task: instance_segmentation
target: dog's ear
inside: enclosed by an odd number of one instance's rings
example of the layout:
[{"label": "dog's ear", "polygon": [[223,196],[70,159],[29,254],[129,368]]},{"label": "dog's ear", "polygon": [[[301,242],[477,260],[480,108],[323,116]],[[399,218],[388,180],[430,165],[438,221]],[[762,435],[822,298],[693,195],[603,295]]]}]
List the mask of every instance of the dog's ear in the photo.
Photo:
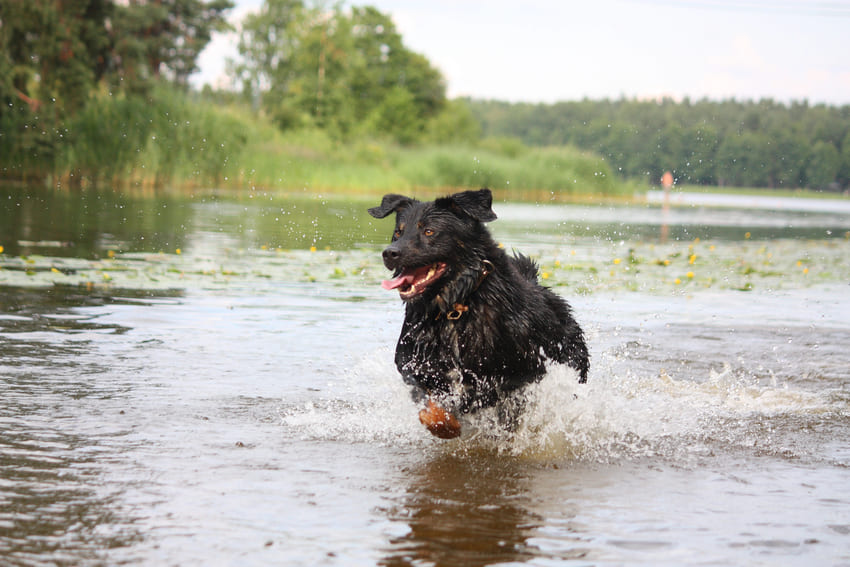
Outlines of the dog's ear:
[{"label": "dog's ear", "polygon": [[460,211],[472,218],[481,222],[488,222],[496,220],[497,216],[492,210],[492,194],[490,190],[485,187],[477,191],[466,191],[436,200],[437,206]]},{"label": "dog's ear", "polygon": [[386,194],[383,198],[380,206],[368,209],[369,214],[376,218],[382,219],[394,212],[398,212],[406,208],[415,202],[415,200],[401,195],[393,194]]}]

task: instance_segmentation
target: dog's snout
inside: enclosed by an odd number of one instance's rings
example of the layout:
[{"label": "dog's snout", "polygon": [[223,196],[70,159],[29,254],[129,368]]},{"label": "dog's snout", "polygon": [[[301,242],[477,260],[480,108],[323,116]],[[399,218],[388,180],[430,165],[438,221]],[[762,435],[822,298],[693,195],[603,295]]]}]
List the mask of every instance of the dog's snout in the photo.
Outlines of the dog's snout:
[{"label": "dog's snout", "polygon": [[382,255],[385,265],[389,267],[394,267],[395,264],[400,260],[401,254],[400,250],[394,246],[389,246],[383,251]]}]

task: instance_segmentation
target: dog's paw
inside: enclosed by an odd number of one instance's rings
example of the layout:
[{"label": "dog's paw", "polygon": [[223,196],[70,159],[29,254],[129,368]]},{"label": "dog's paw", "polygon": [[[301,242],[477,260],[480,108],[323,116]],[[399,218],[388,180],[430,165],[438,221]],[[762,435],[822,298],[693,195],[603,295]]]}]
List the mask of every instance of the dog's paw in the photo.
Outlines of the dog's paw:
[{"label": "dog's paw", "polygon": [[442,439],[451,439],[460,436],[461,432],[461,427],[459,422],[456,417],[441,407],[431,400],[429,400],[426,408],[419,412],[419,421],[435,436]]}]

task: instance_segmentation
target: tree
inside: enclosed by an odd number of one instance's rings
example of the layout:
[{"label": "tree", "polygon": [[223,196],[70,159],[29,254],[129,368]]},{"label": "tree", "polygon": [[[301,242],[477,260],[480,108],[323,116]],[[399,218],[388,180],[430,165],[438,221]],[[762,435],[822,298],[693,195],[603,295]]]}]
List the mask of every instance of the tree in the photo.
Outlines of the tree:
[{"label": "tree", "polygon": [[841,186],[846,188],[850,187],[850,131],[849,129],[841,145],[841,164],[839,169],[837,181]]},{"label": "tree", "polygon": [[231,62],[232,72],[241,83],[243,91],[252,101],[258,101],[262,93],[275,93],[286,92],[293,77],[291,62],[292,55],[297,46],[295,24],[303,19],[304,4],[299,0],[266,0],[257,13],[248,14],[243,21],[239,38],[238,49],[241,59],[238,63]]},{"label": "tree", "polygon": [[808,151],[803,141],[805,138],[792,130],[788,125],[767,133],[770,139],[769,154],[766,158],[767,163],[768,187],[781,187],[794,188],[803,186]]},{"label": "tree", "polygon": [[[612,100],[562,102],[550,105],[512,104],[494,101],[469,101],[471,112],[481,123],[484,136],[516,136],[529,145],[572,144],[581,148],[602,153],[615,171],[626,177],[647,176],[654,178],[664,170],[672,168],[678,179],[688,183],[738,185],[757,187],[800,187],[806,185],[815,146],[819,142],[832,145],[839,154],[839,168],[827,185],[836,182],[842,186],[850,185],[850,106],[834,107],[797,102],[785,105],[769,99],[758,101],[689,101],[620,99]],[[819,146],[816,163],[831,163],[832,156],[825,146]],[[819,166],[816,176],[833,171]]]},{"label": "tree", "polygon": [[185,86],[189,75],[197,70],[197,57],[210,41],[212,32],[231,29],[224,16],[225,12],[233,7],[233,0],[131,0],[126,4],[115,4],[114,43],[114,65],[119,77],[134,87],[150,79],[166,78],[179,85]]},{"label": "tree", "polygon": [[811,151],[806,169],[807,186],[814,189],[824,189],[831,183],[835,181],[841,166],[841,157],[838,151],[833,144],[819,140],[813,147]]},{"label": "tree", "polygon": [[53,117],[61,117],[78,109],[84,104],[92,87],[103,71],[109,42],[105,24],[112,4],[106,0],[81,0],[34,2],[19,2],[15,0],[1,0],[0,5],[0,38],[6,63],[10,70],[1,96],[10,96],[24,102],[33,110],[43,110]]},{"label": "tree", "polygon": [[[234,66],[246,93],[262,103],[263,109],[275,118],[282,128],[311,123],[343,138],[353,132],[373,129],[375,134],[392,136],[409,142],[423,131],[427,120],[436,115],[445,103],[445,86],[441,75],[424,57],[406,49],[390,17],[371,7],[354,7],[348,13],[338,5],[329,10],[319,7],[309,7],[293,0],[266,0],[259,13],[243,21],[239,50],[242,61]],[[401,120],[401,108],[410,115]]]},{"label": "tree", "polygon": [[52,171],[58,144],[73,142],[74,133],[68,128],[74,117],[84,110],[105,80],[111,81],[110,92],[115,94],[146,88],[150,79],[165,77],[183,86],[196,65],[197,56],[209,41],[212,31],[226,28],[223,12],[233,5],[229,0],[0,0],[0,175],[44,177]]},{"label": "tree", "polygon": [[106,0],[80,0],[29,2],[1,0],[0,8],[0,96],[0,165],[6,175],[24,175],[33,171],[40,177],[46,176],[53,168],[55,145],[64,138],[62,123],[85,105],[91,91],[105,69],[109,42],[106,25],[112,4]]},{"label": "tree", "polygon": [[449,100],[440,112],[429,120],[426,125],[426,139],[431,142],[438,143],[473,143],[479,140],[481,136],[481,126],[471,112],[467,101],[462,99]]},{"label": "tree", "polygon": [[413,94],[401,87],[395,87],[384,97],[382,103],[374,109],[366,123],[368,129],[375,133],[388,133],[400,143],[408,145],[416,141],[424,129],[424,120],[417,111]]}]

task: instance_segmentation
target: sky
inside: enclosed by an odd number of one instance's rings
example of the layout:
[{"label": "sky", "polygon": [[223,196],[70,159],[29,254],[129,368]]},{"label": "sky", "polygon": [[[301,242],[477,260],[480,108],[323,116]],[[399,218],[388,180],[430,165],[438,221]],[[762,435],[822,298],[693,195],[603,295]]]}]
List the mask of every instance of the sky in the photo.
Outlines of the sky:
[{"label": "sky", "polygon": [[[832,1],[798,0],[375,0],[352,3],[373,5],[393,18],[407,48],[425,55],[445,76],[448,95],[531,103],[624,97],[646,99],[663,97],[756,100],[769,97],[780,102],[801,101],[839,105],[850,104],[850,0]],[[200,72],[191,79],[194,84],[224,86],[225,59],[236,57],[236,34],[217,34],[199,58]],[[263,0],[236,0],[229,19],[236,25],[247,12],[259,9]]]}]

